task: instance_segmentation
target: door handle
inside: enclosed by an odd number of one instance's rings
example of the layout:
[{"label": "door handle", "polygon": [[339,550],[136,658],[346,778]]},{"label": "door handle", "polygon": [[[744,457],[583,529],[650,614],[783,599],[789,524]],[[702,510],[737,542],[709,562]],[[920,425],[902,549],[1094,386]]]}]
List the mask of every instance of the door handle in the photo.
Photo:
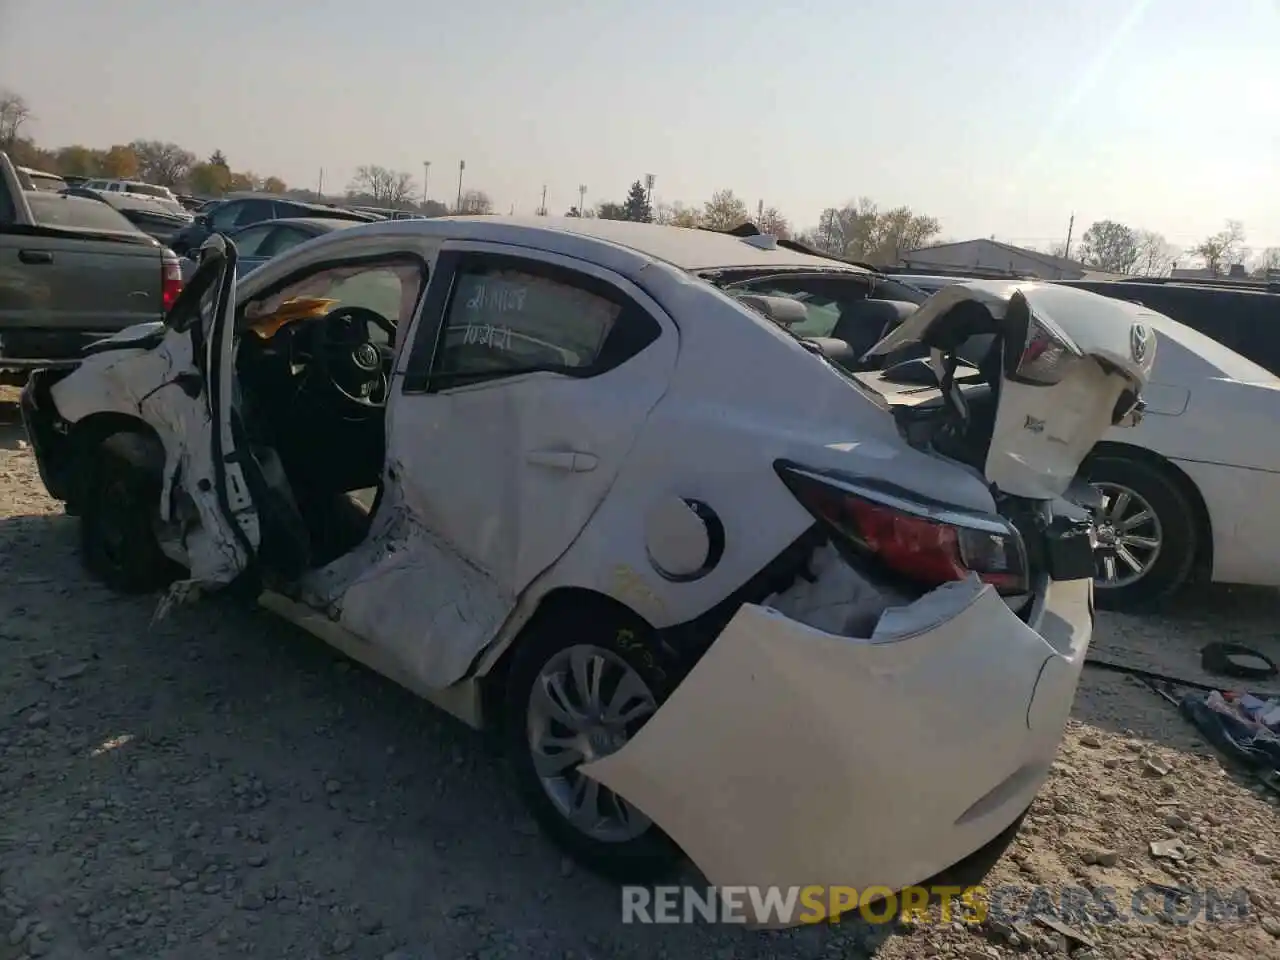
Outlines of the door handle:
[{"label": "door handle", "polygon": [[594,469],[598,463],[598,458],[591,454],[582,452],[561,450],[535,450],[527,454],[527,462],[533,465],[570,472],[588,472]]},{"label": "door handle", "polygon": [[54,260],[53,254],[49,251],[37,250],[25,250],[19,250],[19,259],[21,263],[32,265],[43,265],[52,264]]}]

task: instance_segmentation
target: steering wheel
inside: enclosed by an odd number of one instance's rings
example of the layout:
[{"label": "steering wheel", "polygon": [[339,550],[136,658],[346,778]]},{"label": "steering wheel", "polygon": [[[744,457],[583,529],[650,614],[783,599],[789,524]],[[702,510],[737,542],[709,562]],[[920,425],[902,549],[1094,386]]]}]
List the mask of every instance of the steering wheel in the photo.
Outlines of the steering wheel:
[{"label": "steering wheel", "polygon": [[[345,306],[336,309],[325,315],[313,329],[313,357],[317,368],[332,389],[343,399],[364,409],[383,409],[386,405],[389,393],[387,366],[393,358],[396,328],[388,319],[375,311],[357,306]],[[380,344],[370,337],[370,323],[388,334],[388,344]]]}]

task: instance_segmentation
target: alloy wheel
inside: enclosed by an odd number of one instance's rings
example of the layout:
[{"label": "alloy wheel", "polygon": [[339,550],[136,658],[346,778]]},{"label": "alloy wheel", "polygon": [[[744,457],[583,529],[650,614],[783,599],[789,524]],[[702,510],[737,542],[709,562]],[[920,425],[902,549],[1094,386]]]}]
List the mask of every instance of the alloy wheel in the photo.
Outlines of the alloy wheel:
[{"label": "alloy wheel", "polygon": [[650,820],[628,802],[577,770],[583,764],[619,751],[658,707],[655,696],[640,674],[615,652],[594,645],[580,644],[560,650],[546,662],[532,686],[526,716],[527,741],[536,774],[551,803],[576,829],[592,839],[610,843],[622,843],[642,835],[651,825]]},{"label": "alloy wheel", "polygon": [[1113,482],[1097,482],[1092,485],[1102,497],[1102,504],[1095,514],[1098,545],[1096,556],[1095,586],[1099,589],[1115,589],[1135,583],[1149,572],[1160,555],[1163,544],[1163,530],[1158,516],[1149,503],[1131,488]]}]

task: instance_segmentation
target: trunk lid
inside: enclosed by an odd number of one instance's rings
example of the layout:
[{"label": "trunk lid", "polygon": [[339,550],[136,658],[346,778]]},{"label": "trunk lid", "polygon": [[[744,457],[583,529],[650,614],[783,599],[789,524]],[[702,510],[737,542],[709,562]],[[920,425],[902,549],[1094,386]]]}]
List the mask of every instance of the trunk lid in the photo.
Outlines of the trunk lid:
[{"label": "trunk lid", "polygon": [[[975,464],[1000,492],[1037,501],[1055,499],[1064,495],[1089,451],[1111,427],[1137,421],[1140,393],[1148,381],[1157,349],[1153,320],[1160,317],[1144,307],[1075,289],[1039,282],[974,281],[943,288],[866,354],[866,359],[885,358],[915,343],[929,349],[941,396],[939,414],[949,410],[965,422],[975,444],[986,449]],[[982,337],[990,346],[979,351],[986,390],[974,402],[986,410],[973,410],[966,395],[974,391],[952,380],[958,351],[971,355]],[[892,402],[921,404],[921,392],[863,380]]]}]

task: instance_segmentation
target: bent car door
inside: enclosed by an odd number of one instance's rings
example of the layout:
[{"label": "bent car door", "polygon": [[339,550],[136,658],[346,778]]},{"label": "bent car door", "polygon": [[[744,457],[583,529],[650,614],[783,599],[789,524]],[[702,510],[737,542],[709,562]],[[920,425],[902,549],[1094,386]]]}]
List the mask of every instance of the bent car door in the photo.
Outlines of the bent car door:
[{"label": "bent car door", "polygon": [[[388,427],[387,498],[431,538],[435,551],[448,551],[458,559],[438,575],[438,558],[412,571],[413,582],[389,580],[362,598],[359,606],[372,610],[400,609],[397,628],[385,615],[362,631],[369,640],[417,650],[414,669],[422,681],[436,688],[456,682],[499,629],[522,592],[569,548],[605,497],[647,416],[666,390],[677,353],[677,332],[669,317],[641,290],[621,277],[579,260],[497,244],[454,241],[442,246],[421,312],[398,363]],[[355,613],[353,590],[342,602],[347,619]]]}]

